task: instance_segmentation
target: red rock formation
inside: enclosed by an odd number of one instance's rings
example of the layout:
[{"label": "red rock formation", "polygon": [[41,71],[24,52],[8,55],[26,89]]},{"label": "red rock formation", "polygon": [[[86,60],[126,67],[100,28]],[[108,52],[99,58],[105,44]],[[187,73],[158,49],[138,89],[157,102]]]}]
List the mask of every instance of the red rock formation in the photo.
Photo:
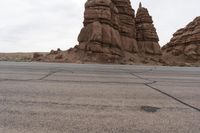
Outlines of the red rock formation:
[{"label": "red rock formation", "polygon": [[173,37],[168,44],[167,44],[162,48],[163,52],[163,57],[169,64],[183,63],[195,63],[199,62],[200,64],[200,17],[197,17],[184,28],[181,29],[176,32],[173,36]]},{"label": "red rock formation", "polygon": [[[62,62],[62,61],[69,62],[84,62],[107,63],[139,63],[143,62],[147,63],[152,61],[156,62],[159,60],[155,60],[150,56],[160,54],[159,51],[158,38],[152,23],[152,20],[147,11],[143,12],[144,7],[139,10],[138,20],[138,24],[137,28],[140,33],[138,35],[142,34],[145,38],[141,41],[140,38],[136,38],[135,12],[131,6],[130,0],[87,0],[85,7],[83,27],[78,37],[79,45],[75,46],[74,48],[70,49],[64,53],[59,51],[58,55],[49,54],[45,60],[49,61],[52,58],[57,61]],[[139,52],[137,43],[136,39],[139,39],[139,46],[145,43],[145,49],[144,54],[149,53],[153,55],[145,57],[143,53],[141,56],[141,51]],[[146,23],[142,20],[147,18],[151,20]],[[140,31],[139,29],[140,27],[144,28]],[[140,23],[140,18],[142,21]],[[63,53],[65,55],[60,55]]]},{"label": "red rock formation", "polygon": [[160,46],[158,42],[159,40],[155,27],[154,27],[152,18],[149,14],[148,10],[146,8],[142,7],[142,4],[140,3],[136,16],[136,26],[137,40],[138,46],[141,52],[148,54],[157,55],[161,54],[161,51]]},{"label": "red rock formation", "polygon": [[79,44],[77,47],[80,50],[82,50],[86,53],[84,54],[85,58],[84,60],[95,61],[101,60],[102,61],[106,60],[104,61],[111,59],[109,58],[117,59],[121,58],[123,55],[121,42],[119,30],[119,21],[118,10],[115,5],[111,0],[88,0],[85,5],[84,22],[84,26],[80,33],[78,38]]},{"label": "red rock formation", "polygon": [[[136,39],[135,23],[134,16],[134,11],[131,7],[130,0],[88,0],[85,5],[84,22],[84,27],[81,31],[78,38],[79,44],[78,49],[86,51],[84,55],[85,59],[84,60],[96,61],[98,60],[102,61],[121,60],[125,56],[124,52],[136,53],[138,50]],[[87,57],[91,57],[92,55],[93,59]]]}]

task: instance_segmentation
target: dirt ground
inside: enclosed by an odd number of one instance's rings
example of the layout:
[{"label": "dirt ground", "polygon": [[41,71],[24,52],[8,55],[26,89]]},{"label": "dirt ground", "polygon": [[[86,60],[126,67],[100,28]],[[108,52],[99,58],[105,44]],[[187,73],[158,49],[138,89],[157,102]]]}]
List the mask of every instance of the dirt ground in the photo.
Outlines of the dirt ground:
[{"label": "dirt ground", "polygon": [[[67,54],[69,53],[65,51],[61,51],[59,52],[54,54],[46,52],[31,52],[27,53],[23,52],[13,53],[0,53],[0,61],[8,61],[25,62],[29,62],[33,61],[40,62],[51,62],[68,63],[72,63],[83,64],[85,63],[94,64],[94,61],[93,63],[88,61],[89,62],[84,62],[84,63],[79,60],[75,58],[74,54]],[[162,63],[155,60],[151,60],[154,58],[145,58],[144,61],[136,61],[131,63],[127,63],[127,64],[144,65],[163,66],[177,66],[200,67],[200,61],[198,61],[192,62],[194,61],[187,62],[187,60],[183,57],[176,57],[166,56],[163,52],[162,60],[166,62]],[[98,63],[100,64],[107,64],[105,63]],[[112,63],[110,64],[114,64],[116,63]],[[119,64],[121,63],[117,63],[115,64]],[[55,52],[57,52],[56,50]],[[99,62],[95,62],[97,63]]]},{"label": "dirt ground", "polygon": [[[26,53],[20,52],[18,53],[0,53],[0,61],[32,61],[33,55],[35,53],[31,52],[27,53],[29,52]],[[45,53],[40,53],[43,54]]]}]

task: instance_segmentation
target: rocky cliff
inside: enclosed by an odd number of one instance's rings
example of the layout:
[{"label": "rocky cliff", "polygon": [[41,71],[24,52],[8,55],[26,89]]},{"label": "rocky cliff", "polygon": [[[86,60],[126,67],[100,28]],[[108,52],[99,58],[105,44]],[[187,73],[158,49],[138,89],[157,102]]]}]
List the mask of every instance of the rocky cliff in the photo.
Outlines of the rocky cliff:
[{"label": "rocky cliff", "polygon": [[169,43],[165,45],[162,49],[163,53],[163,57],[165,61],[169,64],[174,64],[174,65],[183,63],[190,64],[200,63],[200,17],[197,17],[184,28],[178,30],[173,36]]},{"label": "rocky cliff", "polygon": [[[84,20],[83,24],[84,26],[81,31],[78,37],[79,44],[73,48],[68,50],[63,53],[58,51],[57,54],[51,52],[46,58],[47,61],[53,58],[57,61],[74,62],[82,62],[105,63],[140,63],[159,62],[160,54],[160,47],[158,43],[159,40],[153,23],[152,18],[149,14],[146,8],[144,8],[140,5],[137,13],[137,17],[135,17],[135,12],[131,5],[130,0],[88,0],[85,4]],[[65,55],[59,55],[62,53]]]}]

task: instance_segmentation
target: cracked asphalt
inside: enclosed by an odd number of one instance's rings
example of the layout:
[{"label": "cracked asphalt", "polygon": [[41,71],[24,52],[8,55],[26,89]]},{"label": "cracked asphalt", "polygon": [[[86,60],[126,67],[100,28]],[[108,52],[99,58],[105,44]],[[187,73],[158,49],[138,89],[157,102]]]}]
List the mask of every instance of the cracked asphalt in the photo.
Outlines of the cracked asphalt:
[{"label": "cracked asphalt", "polygon": [[48,63],[29,63],[7,62],[0,62],[0,133],[200,133],[200,68],[143,66],[106,65],[88,64],[70,64]]}]

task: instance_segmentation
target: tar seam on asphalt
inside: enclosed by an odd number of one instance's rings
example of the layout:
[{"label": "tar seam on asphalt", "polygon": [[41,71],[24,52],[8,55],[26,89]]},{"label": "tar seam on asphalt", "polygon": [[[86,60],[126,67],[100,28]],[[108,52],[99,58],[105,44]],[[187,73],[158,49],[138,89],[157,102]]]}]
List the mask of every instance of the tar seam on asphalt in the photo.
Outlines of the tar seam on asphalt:
[{"label": "tar seam on asphalt", "polygon": [[50,72],[46,75],[38,79],[39,80],[43,80],[52,75],[58,72],[61,72],[63,70],[55,70],[57,71],[52,71]]},{"label": "tar seam on asphalt", "polygon": [[[64,71],[67,71],[62,69],[56,69],[58,70],[51,71],[46,75],[38,79],[39,80],[43,80],[50,76],[51,76],[56,73]],[[73,71],[69,71],[67,72],[74,73]]]},{"label": "tar seam on asphalt", "polygon": [[156,88],[151,86],[152,85],[146,84],[144,84],[148,87],[149,87],[154,90],[167,96],[180,103],[193,109],[200,112],[200,109],[189,104],[185,102],[184,102],[181,100],[167,93]]},{"label": "tar seam on asphalt", "polygon": [[[153,89],[153,90],[165,95],[166,96],[167,96],[180,103],[184,105],[197,111],[200,112],[200,108],[198,108],[183,101],[165,92],[160,90],[160,89],[154,87],[149,84],[153,84],[157,82],[158,81],[152,81],[146,78],[144,78],[134,73],[130,72],[128,73],[140,79],[147,80],[147,81],[151,81],[153,83],[145,83],[143,84],[152,89]],[[149,71],[154,71],[152,69]]]}]

